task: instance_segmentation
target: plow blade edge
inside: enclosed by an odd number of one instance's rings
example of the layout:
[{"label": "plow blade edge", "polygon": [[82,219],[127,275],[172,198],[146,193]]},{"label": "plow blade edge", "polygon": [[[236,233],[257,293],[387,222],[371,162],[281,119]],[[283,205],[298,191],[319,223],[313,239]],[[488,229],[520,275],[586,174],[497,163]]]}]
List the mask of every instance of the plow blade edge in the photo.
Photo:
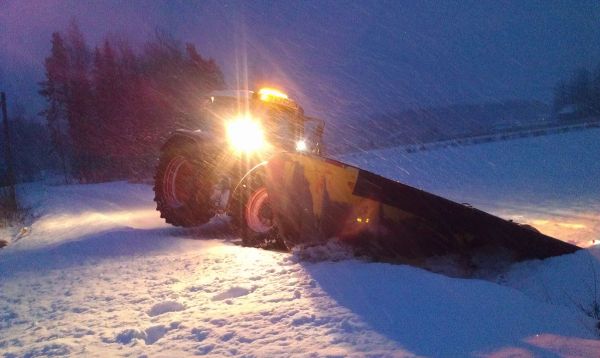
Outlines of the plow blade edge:
[{"label": "plow blade edge", "polygon": [[575,252],[578,247],[542,234],[535,230],[481,211],[331,159],[296,153],[281,153],[270,159],[266,166],[266,182],[278,228],[287,246],[291,247],[300,244],[318,244],[335,237],[381,259],[389,259],[416,263],[430,257],[453,254],[471,256],[480,253],[507,252],[515,260],[550,257]]}]

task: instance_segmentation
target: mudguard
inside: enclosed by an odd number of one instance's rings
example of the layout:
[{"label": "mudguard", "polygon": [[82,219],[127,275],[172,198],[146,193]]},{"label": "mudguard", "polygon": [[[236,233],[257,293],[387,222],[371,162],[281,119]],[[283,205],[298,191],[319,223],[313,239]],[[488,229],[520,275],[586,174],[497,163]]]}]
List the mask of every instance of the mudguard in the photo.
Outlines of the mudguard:
[{"label": "mudguard", "polygon": [[338,161],[308,154],[292,153],[280,153],[271,158],[266,165],[266,182],[275,216],[276,223],[287,246],[291,247],[300,244],[317,244],[334,237],[367,251],[376,257],[415,263],[430,257],[454,254],[470,256],[480,253],[508,252],[514,260],[549,257],[575,252],[578,247],[542,234],[533,229],[500,218],[474,208],[460,204]]},{"label": "mudguard", "polygon": [[182,141],[195,144],[194,145],[200,146],[207,143],[212,143],[217,141],[217,137],[210,133],[199,130],[186,130],[180,129],[172,132],[160,149],[163,150],[171,145]]}]

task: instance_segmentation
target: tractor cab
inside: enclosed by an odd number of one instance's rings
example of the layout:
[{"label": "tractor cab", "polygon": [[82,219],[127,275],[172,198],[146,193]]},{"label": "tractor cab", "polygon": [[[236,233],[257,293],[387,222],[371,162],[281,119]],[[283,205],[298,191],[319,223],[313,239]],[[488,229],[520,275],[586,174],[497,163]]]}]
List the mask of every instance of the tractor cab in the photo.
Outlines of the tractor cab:
[{"label": "tractor cab", "polygon": [[[252,154],[259,152],[267,155],[281,151],[297,151],[320,152],[322,147],[322,134],[324,125],[323,121],[305,116],[303,108],[282,92],[271,88],[263,88],[258,91],[213,91],[208,97],[203,107],[201,116],[204,129],[214,133],[216,137],[226,139],[231,149],[237,153]],[[305,125],[309,125],[313,129],[305,134]]]}]

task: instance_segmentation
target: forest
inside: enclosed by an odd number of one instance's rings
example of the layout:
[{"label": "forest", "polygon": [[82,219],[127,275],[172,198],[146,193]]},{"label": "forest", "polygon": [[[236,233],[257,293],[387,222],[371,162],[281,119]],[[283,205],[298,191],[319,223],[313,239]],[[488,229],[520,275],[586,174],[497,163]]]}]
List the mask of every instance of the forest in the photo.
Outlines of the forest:
[{"label": "forest", "polygon": [[145,43],[140,50],[135,50],[125,38],[106,38],[101,45],[91,49],[74,21],[64,33],[54,32],[51,38],[51,52],[44,62],[45,78],[40,84],[40,94],[46,99],[46,107],[41,114],[45,119],[53,152],[58,162],[58,167],[65,177],[84,183],[121,179],[140,180],[150,177],[160,143],[173,129],[194,127],[203,97],[211,91],[225,87],[223,74],[214,60],[202,56],[192,43],[182,44],[167,33],[156,31],[154,37]]}]

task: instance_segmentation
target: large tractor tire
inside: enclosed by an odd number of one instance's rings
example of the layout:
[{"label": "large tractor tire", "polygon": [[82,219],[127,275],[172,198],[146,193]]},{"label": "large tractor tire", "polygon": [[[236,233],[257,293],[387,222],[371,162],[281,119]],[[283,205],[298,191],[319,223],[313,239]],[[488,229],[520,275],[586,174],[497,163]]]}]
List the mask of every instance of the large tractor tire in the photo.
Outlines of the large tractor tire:
[{"label": "large tractor tire", "polygon": [[188,227],[198,226],[209,221],[214,214],[210,200],[210,195],[212,188],[213,170],[207,162],[202,160],[205,153],[198,153],[198,146],[188,142],[179,141],[166,146],[161,153],[155,176],[154,192],[157,209],[166,222],[175,226]]},{"label": "large tractor tire", "polygon": [[242,239],[243,246],[262,248],[267,249],[288,251],[278,231],[271,206],[268,192],[261,174],[256,173],[246,178],[239,184],[232,201],[229,212],[231,218],[231,222],[235,232],[239,234]]}]

